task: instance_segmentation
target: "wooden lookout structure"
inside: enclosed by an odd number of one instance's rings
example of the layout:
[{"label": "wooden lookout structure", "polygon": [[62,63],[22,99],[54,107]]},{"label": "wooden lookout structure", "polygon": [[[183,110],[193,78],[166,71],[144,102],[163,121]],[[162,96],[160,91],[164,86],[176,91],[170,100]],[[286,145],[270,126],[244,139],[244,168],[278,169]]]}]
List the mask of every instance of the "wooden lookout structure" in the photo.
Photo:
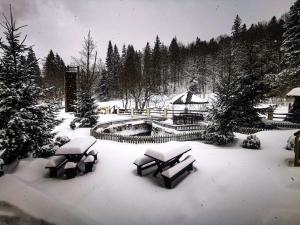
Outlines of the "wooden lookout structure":
[{"label": "wooden lookout structure", "polygon": [[66,67],[65,76],[65,111],[68,112],[74,112],[74,104],[77,98],[77,77],[79,73],[79,67],[68,67],[70,66]]},{"label": "wooden lookout structure", "polygon": [[289,108],[289,112],[291,115],[289,119],[291,122],[300,123],[300,87],[297,87],[291,90],[291,91],[287,93],[287,97],[292,97],[294,98],[294,102],[293,103]]},{"label": "wooden lookout structure", "polygon": [[[187,91],[173,98],[171,102],[173,110],[173,123],[176,124],[196,124],[204,119],[200,109],[198,110],[193,110],[193,113],[189,111],[189,106],[193,106],[197,105],[198,106],[203,106],[208,104],[208,100],[199,97],[192,92],[191,91]],[[183,113],[179,113],[177,116],[174,112],[174,107],[175,105],[179,105],[184,106],[184,110]],[[203,112],[203,107],[202,110]]]}]

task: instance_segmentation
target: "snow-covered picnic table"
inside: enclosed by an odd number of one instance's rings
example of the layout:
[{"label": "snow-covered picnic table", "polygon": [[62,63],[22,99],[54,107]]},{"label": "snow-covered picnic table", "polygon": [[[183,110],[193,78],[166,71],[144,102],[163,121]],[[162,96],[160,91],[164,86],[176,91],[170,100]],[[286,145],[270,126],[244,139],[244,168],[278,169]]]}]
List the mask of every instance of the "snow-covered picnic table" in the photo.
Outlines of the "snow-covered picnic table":
[{"label": "snow-covered picnic table", "polygon": [[169,166],[173,166],[177,163],[179,163],[179,159],[180,159],[182,155],[191,150],[190,146],[186,144],[181,142],[172,141],[167,143],[154,146],[146,150],[145,155],[155,160],[156,163],[158,168],[157,169],[154,174],[155,177],[159,172],[162,172],[165,167]]},{"label": "snow-covered picnic table", "polygon": [[86,137],[80,137],[72,139],[71,141],[62,146],[56,151],[55,155],[62,155],[66,156],[69,160],[70,161],[75,161],[75,162],[79,161],[82,157],[82,156],[86,155],[91,146],[96,142],[96,139],[94,137],[88,136]]}]

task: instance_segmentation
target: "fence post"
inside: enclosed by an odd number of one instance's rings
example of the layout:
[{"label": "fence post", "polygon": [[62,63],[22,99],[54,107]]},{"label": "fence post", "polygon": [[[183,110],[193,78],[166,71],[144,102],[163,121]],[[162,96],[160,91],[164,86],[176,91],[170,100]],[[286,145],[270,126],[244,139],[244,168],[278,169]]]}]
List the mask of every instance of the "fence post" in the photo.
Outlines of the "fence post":
[{"label": "fence post", "polygon": [[294,149],[295,155],[294,164],[295,168],[296,166],[300,166],[300,131],[297,132],[293,134],[296,136],[295,139],[295,144]]},{"label": "fence post", "polygon": [[146,114],[149,119],[150,117],[150,108],[147,108],[146,110]]},{"label": "fence post", "polygon": [[273,120],[273,111],[271,110],[269,111],[268,112],[268,120]]},{"label": "fence post", "polygon": [[134,115],[134,110],[135,109],[131,108],[131,114],[132,118]]},{"label": "fence post", "polygon": [[117,107],[117,115],[119,115],[119,109],[121,108]]},{"label": "fence post", "polygon": [[167,108],[164,108],[164,119],[167,119],[168,113],[168,112]]}]

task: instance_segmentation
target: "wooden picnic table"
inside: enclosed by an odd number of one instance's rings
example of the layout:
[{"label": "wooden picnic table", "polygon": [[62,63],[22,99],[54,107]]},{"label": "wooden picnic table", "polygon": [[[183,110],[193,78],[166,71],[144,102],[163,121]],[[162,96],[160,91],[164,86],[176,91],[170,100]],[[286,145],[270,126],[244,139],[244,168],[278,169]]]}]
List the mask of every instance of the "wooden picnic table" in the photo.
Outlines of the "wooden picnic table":
[{"label": "wooden picnic table", "polygon": [[151,158],[156,162],[157,168],[153,175],[156,176],[159,172],[161,173],[165,167],[169,166],[173,166],[177,163],[179,163],[179,160],[182,156],[184,154],[191,150],[190,146],[186,144],[179,142],[172,141],[164,144],[155,146],[146,150],[145,155]]},{"label": "wooden picnic table", "polygon": [[96,141],[97,140],[93,137],[89,136],[87,137],[81,137],[75,138],[58,149],[55,154],[57,156],[61,155],[65,156],[68,160],[68,161],[75,162],[79,162],[83,156],[87,155],[87,153],[90,148]]}]

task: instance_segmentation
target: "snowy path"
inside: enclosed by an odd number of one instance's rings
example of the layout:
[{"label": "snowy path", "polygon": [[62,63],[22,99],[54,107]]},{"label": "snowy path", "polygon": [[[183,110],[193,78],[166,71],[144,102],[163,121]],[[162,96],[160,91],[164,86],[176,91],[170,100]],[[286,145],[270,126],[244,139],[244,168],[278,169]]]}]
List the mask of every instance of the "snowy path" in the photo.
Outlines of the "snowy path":
[{"label": "snowy path", "polygon": [[[159,178],[154,178],[150,175],[142,177],[137,176],[133,162],[136,158],[142,155],[148,145],[136,145],[97,140],[96,146],[100,154],[100,159],[96,167],[95,172],[69,180],[47,178],[44,168],[45,160],[41,159],[33,160],[22,160],[16,173],[0,178],[0,199],[9,200],[24,210],[40,217],[48,219],[47,214],[41,212],[39,205],[44,203],[48,205],[49,213],[53,214],[57,225],[79,224],[132,225],[184,224],[191,225],[226,225],[281,224],[298,225],[300,220],[300,168],[288,167],[288,160],[293,158],[293,152],[284,150],[287,138],[295,131],[291,130],[261,132],[257,134],[261,141],[263,150],[257,151],[243,149],[239,146],[245,135],[237,135],[237,142],[227,147],[219,147],[198,142],[187,142],[193,149],[189,153],[196,158],[195,171],[180,182],[174,189],[168,190],[163,187],[163,181]],[[74,135],[89,135],[83,128],[75,131],[64,131]],[[18,196],[14,194],[19,190]]]}]

